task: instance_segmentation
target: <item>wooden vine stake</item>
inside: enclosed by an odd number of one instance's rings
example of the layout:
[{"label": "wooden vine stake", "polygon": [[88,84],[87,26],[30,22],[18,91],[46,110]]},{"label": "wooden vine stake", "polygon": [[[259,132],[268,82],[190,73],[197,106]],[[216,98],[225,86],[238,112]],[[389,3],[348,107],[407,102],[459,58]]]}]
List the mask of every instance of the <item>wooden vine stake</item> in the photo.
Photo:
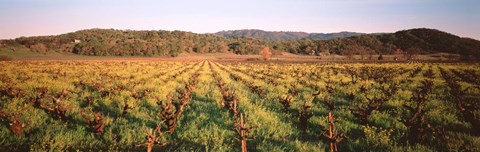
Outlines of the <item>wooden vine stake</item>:
[{"label": "wooden vine stake", "polygon": [[161,140],[163,133],[161,130],[163,121],[162,121],[158,123],[156,128],[154,129],[150,128],[148,129],[142,128],[143,133],[148,137],[146,137],[147,141],[144,143],[136,146],[142,146],[146,145],[147,147],[147,152],[151,152],[155,144],[159,144],[159,146],[164,146],[168,144],[169,143]]},{"label": "wooden vine stake", "polygon": [[345,137],[347,137],[342,133],[343,134],[339,134],[337,130],[335,130],[334,123],[335,125],[335,120],[334,116],[333,116],[331,111],[328,112],[328,118],[329,126],[328,135],[326,131],[325,133],[324,131],[323,136],[327,137],[328,141],[329,139],[330,151],[332,152],[336,152],[338,151],[337,144],[338,143]]},{"label": "wooden vine stake", "polygon": [[247,141],[250,140],[256,139],[256,136],[252,136],[251,134],[251,130],[256,127],[254,127],[249,125],[246,121],[248,118],[246,115],[244,120],[243,114],[240,114],[240,117],[235,119],[234,128],[234,129],[239,137],[240,138],[234,137],[234,138],[239,141],[241,141],[242,152],[246,152],[247,150]]},{"label": "wooden vine stake", "polygon": [[293,98],[292,95],[286,95],[285,97],[281,97],[280,99],[280,103],[282,104],[284,112],[288,114],[289,112],[290,114],[290,108],[293,102]]},{"label": "wooden vine stake", "polygon": [[428,133],[434,133],[440,131],[427,121],[426,114],[429,111],[425,107],[430,100],[433,88],[433,81],[429,79],[426,79],[420,83],[423,84],[417,88],[413,93],[412,97],[403,106],[408,113],[403,116],[400,121],[407,127],[407,136],[409,141],[413,143],[418,143],[425,144],[426,139]]},{"label": "wooden vine stake", "polygon": [[101,113],[97,112],[93,112],[91,109],[90,112],[92,113],[93,117],[93,119],[90,118],[84,111],[85,110],[80,109],[80,113],[83,118],[84,118],[87,123],[91,128],[93,132],[94,132],[98,135],[102,134],[105,126],[104,120],[104,116]]},{"label": "wooden vine stake", "polygon": [[[0,107],[0,122],[5,124],[12,133],[18,136],[24,135],[23,134],[24,129],[28,129],[31,127],[25,123],[21,118],[20,115],[26,108],[20,110],[15,112],[8,113],[3,110],[4,109]],[[29,123],[31,124],[31,119],[29,119]]]},{"label": "wooden vine stake", "polygon": [[303,133],[306,133],[306,129],[308,128],[308,119],[310,119],[313,115],[313,111],[312,113],[309,109],[311,108],[310,104],[307,103],[307,101],[304,101],[302,105],[298,109],[298,116],[300,128]]},{"label": "wooden vine stake", "polygon": [[[329,125],[328,134],[327,131],[323,132],[323,136],[326,137],[329,142],[331,152],[337,152],[338,150],[337,143],[341,142],[344,138],[348,138],[344,133],[340,133],[339,135],[338,131],[335,128],[335,118],[333,114],[333,112],[335,109],[335,100],[331,99],[331,97],[326,97],[325,100],[324,104],[327,106],[328,111],[328,115],[327,117]],[[334,93],[336,89],[334,87],[330,86],[327,85],[327,90],[330,96]]]},{"label": "wooden vine stake", "polygon": [[124,100],[124,105],[122,113],[122,115],[120,116],[125,117],[127,115],[128,111],[134,109],[135,107],[128,104],[128,100]]},{"label": "wooden vine stake", "polygon": [[166,126],[168,127],[168,131],[172,135],[175,130],[177,125],[176,108],[173,100],[173,94],[170,92],[167,96],[166,103],[164,104],[162,100],[156,99],[160,101],[161,102],[157,102],[157,103],[162,111],[162,112],[158,114],[160,118],[164,121],[166,121]]}]

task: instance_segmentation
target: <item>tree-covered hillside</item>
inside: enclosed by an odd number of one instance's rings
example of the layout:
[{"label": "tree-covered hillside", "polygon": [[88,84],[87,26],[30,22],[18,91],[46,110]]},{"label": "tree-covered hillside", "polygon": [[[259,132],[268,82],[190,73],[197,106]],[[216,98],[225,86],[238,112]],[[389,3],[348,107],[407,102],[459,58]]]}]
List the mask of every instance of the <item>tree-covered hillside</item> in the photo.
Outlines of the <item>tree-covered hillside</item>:
[{"label": "tree-covered hillside", "polygon": [[316,39],[325,40],[339,38],[344,38],[354,36],[364,35],[365,33],[346,32],[330,33],[317,33],[295,32],[283,32],[285,31],[277,32],[267,31],[251,29],[252,30],[240,30],[222,31],[215,33],[214,34],[214,35],[226,37],[236,37],[241,36],[258,38],[266,40],[277,40],[281,41],[288,40],[299,40],[303,38]]},{"label": "tree-covered hillside", "polygon": [[26,48],[32,51],[44,53],[51,51],[62,52],[68,52],[81,55],[102,56],[176,56],[180,53],[184,52],[189,53],[211,53],[230,52],[238,54],[258,54],[260,50],[266,46],[270,47],[274,52],[288,52],[296,54],[314,55],[327,54],[351,55],[354,54],[392,54],[395,52],[414,52],[423,54],[441,52],[458,54],[468,58],[480,58],[480,41],[468,38],[463,38],[444,32],[432,29],[414,29],[401,31],[389,34],[372,34],[324,40],[304,38],[299,40],[277,41],[241,36],[231,37],[216,36],[211,34],[197,34],[189,32],[177,31],[138,31],[106,29],[89,29],[55,36],[23,37],[11,40],[2,40],[0,46],[5,49],[13,49]]}]

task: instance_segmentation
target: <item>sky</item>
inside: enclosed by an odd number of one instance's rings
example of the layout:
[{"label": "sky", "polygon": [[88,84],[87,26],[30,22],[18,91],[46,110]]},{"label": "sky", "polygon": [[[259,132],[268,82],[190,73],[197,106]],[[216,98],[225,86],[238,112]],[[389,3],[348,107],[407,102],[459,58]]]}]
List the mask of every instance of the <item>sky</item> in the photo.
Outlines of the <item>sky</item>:
[{"label": "sky", "polygon": [[0,0],[0,39],[9,39],[24,36],[55,35],[86,29],[97,28],[141,30],[171,30],[190,31],[196,33],[211,33],[226,30],[251,29],[258,29],[270,31],[301,31],[313,33],[327,33],[345,31],[369,33],[390,32],[414,28],[433,28],[463,37],[468,37],[480,40],[480,0],[240,0],[88,0]]}]

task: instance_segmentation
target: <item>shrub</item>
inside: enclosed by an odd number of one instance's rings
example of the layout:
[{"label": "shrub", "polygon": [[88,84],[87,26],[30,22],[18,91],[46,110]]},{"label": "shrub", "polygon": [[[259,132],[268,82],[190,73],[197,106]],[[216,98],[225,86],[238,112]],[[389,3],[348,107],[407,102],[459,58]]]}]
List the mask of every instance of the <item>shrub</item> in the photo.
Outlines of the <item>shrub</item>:
[{"label": "shrub", "polygon": [[7,56],[0,56],[0,61],[10,61],[13,59],[11,57]]},{"label": "shrub", "polygon": [[40,53],[44,53],[48,52],[48,48],[43,44],[41,43],[37,43],[37,44],[30,46],[31,51]]},{"label": "shrub", "polygon": [[378,60],[383,60],[384,59],[382,54],[380,54],[378,58]]},{"label": "shrub", "polygon": [[260,53],[262,56],[264,60],[264,61],[268,61],[272,55],[272,53],[269,48],[270,47],[264,47]]}]

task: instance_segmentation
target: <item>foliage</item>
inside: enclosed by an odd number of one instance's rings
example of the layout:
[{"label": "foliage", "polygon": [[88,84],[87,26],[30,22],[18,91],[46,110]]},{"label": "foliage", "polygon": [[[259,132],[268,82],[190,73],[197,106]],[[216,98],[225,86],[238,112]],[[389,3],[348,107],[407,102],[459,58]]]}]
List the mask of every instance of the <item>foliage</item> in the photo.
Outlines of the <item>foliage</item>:
[{"label": "foliage", "polygon": [[[287,63],[258,62],[254,63],[201,61],[197,62],[131,61],[9,61],[0,63],[0,114],[0,151],[139,151],[149,150],[156,151],[238,151],[242,150],[255,151],[319,151],[331,149],[341,151],[412,151],[478,151],[480,138],[478,134],[478,106],[476,102],[480,96],[477,78],[480,73],[478,64],[456,63]],[[125,106],[130,107],[123,116]]]},{"label": "foliage", "polygon": [[272,53],[269,48],[270,47],[264,47],[260,53],[263,58],[264,61],[268,61],[272,55]]},{"label": "foliage", "polygon": [[222,31],[215,33],[214,34],[214,35],[226,37],[238,37],[242,36],[249,37],[253,37],[268,40],[278,40],[282,41],[287,40],[299,40],[303,38],[316,39],[320,39],[324,40],[329,39],[342,38],[361,35],[364,35],[364,33],[347,32],[331,33],[316,33],[294,32],[273,32],[260,30],[256,30],[252,29],[253,30],[240,30]]},{"label": "foliage", "polygon": [[348,57],[355,55],[360,55],[362,59],[372,59],[373,54],[398,54],[397,50],[404,50],[405,59],[412,59],[419,54],[423,54],[441,52],[461,55],[462,59],[474,59],[480,57],[480,42],[473,39],[463,38],[440,31],[432,29],[423,29],[425,28],[400,31],[394,33],[384,34],[341,34],[337,37],[346,37],[325,40],[309,38],[282,41],[268,40],[243,36],[234,36],[238,34],[220,34],[228,37],[222,37],[209,34],[195,34],[190,32],[174,31],[140,31],[104,29],[92,29],[79,31],[55,36],[23,37],[12,40],[2,40],[1,43],[5,45],[5,48],[10,48],[14,50],[26,47],[35,52],[45,53],[51,50],[59,52],[72,53],[83,55],[98,56],[165,56],[176,57],[183,53],[216,53],[231,52],[237,54],[258,54],[263,48],[268,47],[275,52],[288,52],[296,54],[314,55],[329,54],[345,55]]}]

